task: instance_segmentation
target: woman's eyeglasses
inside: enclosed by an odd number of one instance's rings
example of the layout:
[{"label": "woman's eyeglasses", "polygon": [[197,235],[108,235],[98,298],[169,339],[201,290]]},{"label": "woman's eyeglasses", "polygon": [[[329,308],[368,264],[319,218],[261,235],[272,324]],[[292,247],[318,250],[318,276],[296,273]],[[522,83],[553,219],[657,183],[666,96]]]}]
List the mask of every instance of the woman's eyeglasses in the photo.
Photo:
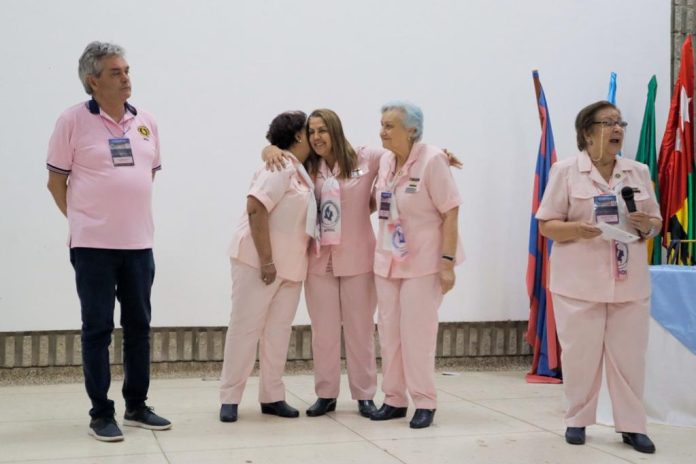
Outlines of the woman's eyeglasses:
[{"label": "woman's eyeglasses", "polygon": [[617,125],[624,130],[627,126],[629,124],[625,121],[621,120],[616,121],[612,120],[604,120],[600,121],[593,121],[592,124],[598,124],[605,128],[612,128],[616,125]]}]

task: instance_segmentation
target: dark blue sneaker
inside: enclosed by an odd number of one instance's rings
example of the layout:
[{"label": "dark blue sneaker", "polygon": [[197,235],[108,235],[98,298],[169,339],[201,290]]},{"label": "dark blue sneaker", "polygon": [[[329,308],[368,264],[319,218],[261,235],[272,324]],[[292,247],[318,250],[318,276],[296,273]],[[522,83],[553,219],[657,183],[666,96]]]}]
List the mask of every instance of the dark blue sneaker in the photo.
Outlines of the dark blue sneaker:
[{"label": "dark blue sneaker", "polygon": [[166,430],[172,427],[171,422],[166,419],[155,414],[153,407],[143,406],[144,407],[129,411],[127,410],[124,416],[123,424],[126,426],[139,427],[151,430]]},{"label": "dark blue sneaker", "polygon": [[89,426],[89,434],[97,440],[107,442],[112,442],[123,441],[124,437],[114,418],[112,417],[100,417],[91,419]]}]

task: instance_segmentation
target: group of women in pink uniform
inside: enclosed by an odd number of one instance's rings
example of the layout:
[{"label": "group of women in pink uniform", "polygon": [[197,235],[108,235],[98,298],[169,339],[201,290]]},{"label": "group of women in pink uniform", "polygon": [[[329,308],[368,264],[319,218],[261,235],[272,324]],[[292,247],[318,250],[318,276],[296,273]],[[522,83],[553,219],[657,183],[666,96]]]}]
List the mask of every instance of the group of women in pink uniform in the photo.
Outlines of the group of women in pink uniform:
[{"label": "group of women in pink uniform", "polygon": [[[304,113],[283,113],[272,123],[263,157],[278,170],[259,168],[249,191],[247,209],[232,244],[233,305],[222,376],[220,420],[237,421],[237,406],[255,359],[255,344],[260,341],[260,400],[262,413],[296,418],[300,412],[286,403],[282,378],[290,332],[303,280],[312,327],[316,401],[305,414],[318,417],[336,409],[341,373],[340,340],[343,332],[350,390],[361,415],[376,421],[406,417],[409,398],[416,408],[409,427],[422,429],[432,424],[437,405],[433,368],[440,306],[444,294],[455,285],[454,267],[464,259],[458,235],[458,208],[462,201],[450,170],[451,156],[436,147],[422,143],[423,115],[418,106],[405,102],[393,102],[382,106],[381,129],[382,149],[352,146],[345,138],[339,117],[329,109],[314,110],[304,124]],[[550,282],[563,357],[565,389],[568,400],[566,442],[584,444],[586,426],[594,423],[602,364],[605,359],[617,430],[625,443],[646,454],[656,449],[646,434],[645,413],[641,402],[649,306],[649,283],[644,239],[654,236],[662,224],[647,168],[619,156],[626,124],[616,106],[600,101],[582,110],[576,121],[579,156],[555,164],[537,216],[542,233],[554,241]],[[631,243],[603,240],[596,224],[600,212],[608,222],[637,233],[643,240]],[[373,340],[376,305],[382,360],[384,403],[378,409],[373,401],[378,381]],[[636,211],[625,209],[616,194],[627,185],[635,191]],[[369,216],[376,210],[380,227],[375,237]],[[295,119],[280,130],[274,124],[289,114]]]},{"label": "group of women in pink uniform", "polygon": [[[305,411],[308,416],[321,416],[335,409],[340,386],[341,362],[341,332],[344,338],[349,386],[359,414],[376,421],[405,417],[409,394],[417,409],[409,425],[416,429],[430,426],[436,410],[434,362],[439,306],[444,294],[454,286],[454,268],[463,258],[457,230],[457,216],[460,199],[450,168],[450,156],[440,149],[421,143],[424,116],[419,108],[407,102],[393,102],[382,107],[382,148],[354,147],[346,140],[338,114],[325,108],[311,112],[304,128],[299,126],[301,112],[294,112],[296,123],[283,126],[287,134],[278,136],[277,120],[286,118],[286,113],[275,118],[267,137],[271,145],[263,156],[280,169],[258,168],[248,194],[247,210],[232,241],[232,314],[226,341],[220,396],[220,419],[225,422],[236,422],[238,404],[255,359],[254,347],[259,343],[260,371],[259,399],[263,413],[296,418],[300,413],[286,402],[282,378],[290,332],[303,280],[311,325],[317,401]],[[378,305],[385,402],[379,409],[373,404],[378,382],[374,348],[374,314]],[[376,238],[369,218],[376,208],[380,218],[379,234]],[[309,190],[315,211],[304,201]],[[305,137],[311,147],[305,156]]]}]

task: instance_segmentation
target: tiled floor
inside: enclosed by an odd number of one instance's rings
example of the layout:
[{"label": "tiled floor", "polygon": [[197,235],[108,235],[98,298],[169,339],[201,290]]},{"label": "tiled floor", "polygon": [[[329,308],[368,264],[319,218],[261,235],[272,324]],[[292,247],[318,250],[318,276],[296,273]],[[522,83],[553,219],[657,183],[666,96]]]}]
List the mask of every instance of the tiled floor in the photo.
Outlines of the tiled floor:
[{"label": "tiled floor", "polygon": [[[0,387],[0,462],[45,463],[242,463],[247,464],[280,463],[407,463],[428,464],[451,463],[670,463],[696,463],[696,429],[649,425],[650,434],[659,449],[655,455],[642,455],[623,444],[611,428],[596,425],[588,430],[588,443],[584,446],[566,445],[564,439],[562,386],[525,384],[523,371],[504,372],[457,372],[452,375],[438,373],[439,405],[434,426],[421,430],[410,430],[407,418],[385,422],[373,422],[358,416],[355,402],[349,399],[345,376],[342,395],[336,412],[317,418],[284,419],[260,414],[256,399],[257,377],[250,379],[237,423],[223,424],[218,421],[217,380],[188,379],[154,380],[151,387],[151,405],[175,424],[172,430],[158,433],[124,426],[125,441],[118,443],[100,443],[87,435],[88,402],[81,384]],[[308,375],[286,376],[289,403],[303,410],[314,400],[313,379]],[[117,399],[117,409],[122,415],[124,402]],[[119,393],[120,383],[113,383],[112,392]]]}]

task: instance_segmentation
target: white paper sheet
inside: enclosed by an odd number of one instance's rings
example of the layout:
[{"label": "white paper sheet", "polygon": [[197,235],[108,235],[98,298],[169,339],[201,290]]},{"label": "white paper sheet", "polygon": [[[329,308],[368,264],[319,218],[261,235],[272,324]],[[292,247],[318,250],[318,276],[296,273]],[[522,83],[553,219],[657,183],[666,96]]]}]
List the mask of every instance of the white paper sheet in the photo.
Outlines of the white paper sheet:
[{"label": "white paper sheet", "polygon": [[602,231],[601,237],[606,240],[614,240],[625,243],[630,243],[640,239],[640,237],[636,235],[619,228],[613,225],[606,223],[600,222],[595,225]]}]

